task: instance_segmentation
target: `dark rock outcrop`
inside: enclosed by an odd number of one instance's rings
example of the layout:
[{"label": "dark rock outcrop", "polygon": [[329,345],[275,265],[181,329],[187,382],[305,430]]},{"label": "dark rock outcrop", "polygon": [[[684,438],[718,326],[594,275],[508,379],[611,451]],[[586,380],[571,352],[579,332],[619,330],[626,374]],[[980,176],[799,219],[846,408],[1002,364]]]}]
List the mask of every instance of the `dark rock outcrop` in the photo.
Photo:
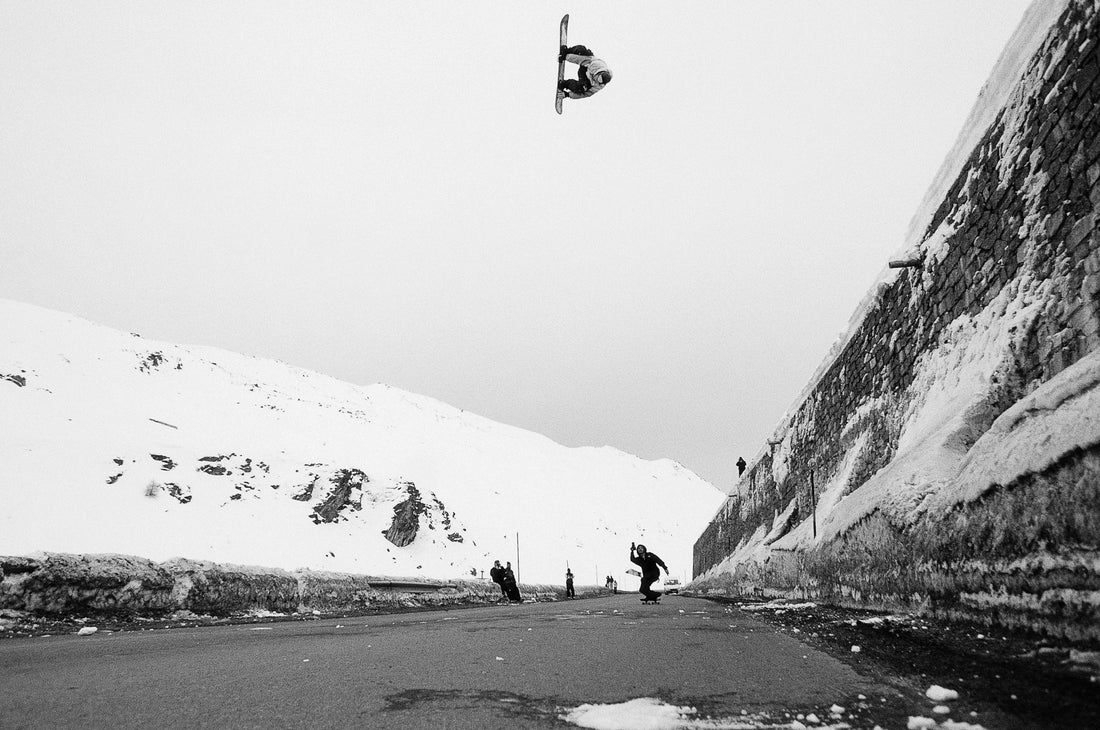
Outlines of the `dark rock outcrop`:
[{"label": "dark rock outcrop", "polygon": [[341,518],[341,514],[345,509],[360,510],[362,497],[362,485],[369,482],[368,476],[359,469],[342,469],[335,474],[332,479],[333,486],[328,495],[323,501],[316,505],[310,517],[317,524],[335,522]]},{"label": "dark rock outcrop", "polygon": [[410,544],[415,540],[419,527],[419,517],[426,512],[427,508],[421,499],[420,493],[413,482],[402,482],[399,486],[406,490],[408,497],[394,507],[394,515],[390,528],[383,532],[385,538],[398,547],[404,547]]}]

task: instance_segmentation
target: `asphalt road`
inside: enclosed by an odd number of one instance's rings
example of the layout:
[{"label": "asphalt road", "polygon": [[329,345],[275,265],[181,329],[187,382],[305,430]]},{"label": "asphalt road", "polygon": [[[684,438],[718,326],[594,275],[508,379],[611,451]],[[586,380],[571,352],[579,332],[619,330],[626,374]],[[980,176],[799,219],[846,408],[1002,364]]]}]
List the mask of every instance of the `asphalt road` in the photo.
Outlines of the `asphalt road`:
[{"label": "asphalt road", "polygon": [[[614,704],[647,697],[697,710],[684,718],[689,727],[786,727],[799,715],[814,713],[824,722],[847,722],[856,727],[905,727],[906,715],[928,713],[890,677],[874,677],[846,660],[813,648],[795,635],[738,610],[701,599],[667,596],[660,605],[642,605],[635,594],[594,599],[310,621],[8,639],[0,643],[0,728],[177,728],[224,727],[519,728],[576,727],[562,718],[584,703]],[[833,705],[845,708],[839,717],[829,718]]]}]

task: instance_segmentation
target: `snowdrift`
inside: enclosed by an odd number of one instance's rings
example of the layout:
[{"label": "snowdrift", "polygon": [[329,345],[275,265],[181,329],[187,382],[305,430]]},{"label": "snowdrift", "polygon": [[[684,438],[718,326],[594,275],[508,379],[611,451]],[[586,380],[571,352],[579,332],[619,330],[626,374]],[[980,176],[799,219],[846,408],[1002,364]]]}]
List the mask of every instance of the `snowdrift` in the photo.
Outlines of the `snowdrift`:
[{"label": "snowdrift", "polygon": [[512,561],[523,582],[563,583],[567,563],[582,582],[602,585],[607,574],[622,577],[631,540],[647,541],[675,571],[686,575],[692,538],[722,498],[719,491],[672,460],[645,461],[611,448],[566,448],[539,434],[500,424],[428,398],[383,385],[357,386],[284,364],[215,349],[152,341],[37,307],[0,299],[0,554],[18,555],[41,550],[69,553],[122,553],[159,561],[182,555],[201,561],[362,574],[481,579],[495,559]]}]

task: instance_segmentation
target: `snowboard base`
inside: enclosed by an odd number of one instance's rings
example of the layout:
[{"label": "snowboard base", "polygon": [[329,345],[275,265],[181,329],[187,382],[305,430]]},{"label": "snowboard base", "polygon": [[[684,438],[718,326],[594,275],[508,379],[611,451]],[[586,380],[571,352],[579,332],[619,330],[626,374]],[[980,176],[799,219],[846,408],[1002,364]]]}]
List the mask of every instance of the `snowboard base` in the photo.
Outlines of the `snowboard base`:
[{"label": "snowboard base", "polygon": [[567,35],[569,15],[565,14],[560,23],[560,36],[556,91],[555,104],[556,113],[562,114],[562,107],[565,94],[561,89],[561,83],[564,79],[564,70],[565,62],[562,54],[562,50],[567,47]]}]

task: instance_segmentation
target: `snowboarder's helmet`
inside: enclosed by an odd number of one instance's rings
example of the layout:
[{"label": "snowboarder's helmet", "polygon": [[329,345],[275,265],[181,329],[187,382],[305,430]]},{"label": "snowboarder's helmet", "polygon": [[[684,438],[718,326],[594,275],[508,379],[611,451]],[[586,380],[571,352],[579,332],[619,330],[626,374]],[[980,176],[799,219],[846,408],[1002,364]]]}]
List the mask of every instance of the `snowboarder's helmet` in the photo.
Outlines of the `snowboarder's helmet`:
[{"label": "snowboarder's helmet", "polygon": [[609,70],[605,70],[598,73],[597,78],[600,84],[605,85],[609,83],[612,78],[612,74]]},{"label": "snowboarder's helmet", "polygon": [[637,547],[637,551],[640,552],[646,552],[646,546],[642,544],[638,544]]}]

